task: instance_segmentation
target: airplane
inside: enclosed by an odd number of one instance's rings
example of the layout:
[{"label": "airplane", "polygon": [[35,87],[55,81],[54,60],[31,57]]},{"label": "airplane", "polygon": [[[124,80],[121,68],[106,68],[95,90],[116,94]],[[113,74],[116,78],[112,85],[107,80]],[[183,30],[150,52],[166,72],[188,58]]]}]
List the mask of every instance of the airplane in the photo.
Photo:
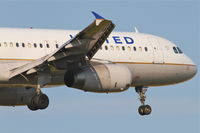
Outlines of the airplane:
[{"label": "airplane", "polygon": [[47,95],[42,92],[42,88],[46,88],[66,85],[66,86],[87,92],[106,93],[122,92],[129,88],[134,87],[139,96],[141,105],[138,109],[139,114],[143,116],[151,114],[152,110],[150,105],[145,104],[147,87],[160,86],[175,84],[186,81],[194,77],[197,72],[197,67],[193,61],[188,56],[184,54],[178,46],[172,42],[164,38],[153,35],[141,33],[136,30],[136,32],[112,32],[116,25],[112,21],[105,18],[94,12],[92,12],[95,17],[95,21],[81,31],[73,30],[60,30],[38,29],[0,28],[0,67],[1,71],[0,76],[0,106],[26,106],[33,111],[46,109],[49,104],[49,99]]}]

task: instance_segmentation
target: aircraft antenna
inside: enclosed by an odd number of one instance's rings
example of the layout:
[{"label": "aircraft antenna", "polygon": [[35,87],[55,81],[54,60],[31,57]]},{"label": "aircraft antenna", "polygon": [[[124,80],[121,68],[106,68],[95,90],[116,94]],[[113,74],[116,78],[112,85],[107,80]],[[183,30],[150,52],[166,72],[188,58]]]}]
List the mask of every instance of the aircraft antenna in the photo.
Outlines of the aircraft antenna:
[{"label": "aircraft antenna", "polygon": [[137,27],[134,27],[135,33],[139,33],[139,29],[138,31]]}]

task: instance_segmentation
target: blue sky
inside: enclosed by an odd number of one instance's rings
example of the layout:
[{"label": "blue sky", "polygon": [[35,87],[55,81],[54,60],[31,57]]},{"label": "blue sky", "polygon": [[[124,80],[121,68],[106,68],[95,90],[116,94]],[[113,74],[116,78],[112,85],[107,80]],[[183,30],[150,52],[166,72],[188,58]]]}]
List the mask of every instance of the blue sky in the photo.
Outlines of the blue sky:
[{"label": "blue sky", "polygon": [[[114,94],[105,94],[87,93],[70,88],[64,87],[48,88],[43,90],[50,97],[50,105],[48,109],[43,111],[31,112],[25,107],[0,107],[0,132],[5,133],[27,133],[43,132],[54,133],[95,133],[110,132],[119,133],[149,132],[159,133],[195,133],[200,132],[200,94],[199,73],[196,77],[189,81],[181,84],[162,87],[153,87],[148,90],[147,95],[147,103],[151,105],[153,109],[152,115],[145,117],[138,116],[137,109],[140,104],[138,100],[138,97],[132,87],[126,92]],[[92,22],[94,18],[90,11],[95,11],[103,16],[112,20],[116,25],[115,31],[133,31],[136,25],[140,32],[148,33],[164,37],[178,44],[186,54],[194,60],[199,66],[200,24],[200,3],[193,0],[140,0],[136,1],[132,0],[103,0],[85,1],[77,0],[73,1],[53,0],[28,0],[24,1],[10,0],[6,1],[0,0],[0,27],[16,27],[25,28],[32,27],[37,28],[60,29],[82,29]]]}]

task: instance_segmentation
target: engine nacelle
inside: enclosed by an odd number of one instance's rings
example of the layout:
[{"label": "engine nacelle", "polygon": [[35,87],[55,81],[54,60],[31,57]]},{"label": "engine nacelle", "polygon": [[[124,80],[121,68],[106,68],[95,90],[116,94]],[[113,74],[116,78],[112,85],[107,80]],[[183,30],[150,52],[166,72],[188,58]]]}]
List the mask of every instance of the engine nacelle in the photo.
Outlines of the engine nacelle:
[{"label": "engine nacelle", "polygon": [[132,82],[132,78],[130,70],[125,66],[121,65],[113,64],[97,64],[99,65],[94,65],[90,67],[87,67],[81,70],[73,71],[66,72],[64,79],[65,83],[68,87],[71,87],[79,89],[86,91],[103,93],[114,92],[118,92],[126,90],[129,88]]},{"label": "engine nacelle", "polygon": [[0,105],[5,106],[12,106],[27,105],[30,99],[31,98],[36,94],[34,89],[17,88],[0,88]]}]

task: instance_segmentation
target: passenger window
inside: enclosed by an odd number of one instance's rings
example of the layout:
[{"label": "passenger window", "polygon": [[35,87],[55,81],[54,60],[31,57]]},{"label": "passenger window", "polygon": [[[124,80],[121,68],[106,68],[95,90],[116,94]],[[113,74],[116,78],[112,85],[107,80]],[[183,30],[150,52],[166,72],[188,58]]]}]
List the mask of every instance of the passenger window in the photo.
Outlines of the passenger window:
[{"label": "passenger window", "polygon": [[43,46],[40,42],[40,48],[43,48]]},{"label": "passenger window", "polygon": [[31,43],[28,43],[28,48],[31,48]]},{"label": "passenger window", "polygon": [[19,47],[19,43],[16,43],[16,47]]},{"label": "passenger window", "polygon": [[13,47],[13,43],[11,41],[10,43],[10,47]]},{"label": "passenger window", "polygon": [[123,52],[125,49],[125,47],[123,45],[122,48]]},{"label": "passenger window", "polygon": [[116,46],[116,48],[119,52],[120,51],[120,47],[118,46]]},{"label": "passenger window", "polygon": [[114,50],[114,48],[115,47],[111,46],[111,50]]},{"label": "passenger window", "polygon": [[25,45],[26,44],[22,43],[22,47],[25,47]]},{"label": "passenger window", "polygon": [[174,53],[178,54],[178,52],[176,48],[177,47],[173,47]]},{"label": "passenger window", "polygon": [[56,48],[59,48],[58,44],[56,44]]},{"label": "passenger window", "polygon": [[128,51],[132,51],[131,50],[130,46],[127,47]]},{"label": "passenger window", "polygon": [[46,47],[49,48],[49,44],[46,44]]},{"label": "passenger window", "polygon": [[7,43],[5,42],[4,41],[4,46],[7,47]]},{"label": "passenger window", "polygon": [[136,47],[133,47],[133,50],[136,51],[137,50]]},{"label": "passenger window", "polygon": [[105,46],[105,50],[108,50],[108,48],[109,47]]},{"label": "passenger window", "polygon": [[148,48],[146,46],[145,49],[146,53],[148,50]]},{"label": "passenger window", "polygon": [[183,53],[179,47],[177,47],[178,52],[181,54]]},{"label": "passenger window", "polygon": [[142,47],[139,47],[139,49],[142,53]]},{"label": "passenger window", "polygon": [[37,44],[35,43],[34,42],[34,47],[37,48]]}]

